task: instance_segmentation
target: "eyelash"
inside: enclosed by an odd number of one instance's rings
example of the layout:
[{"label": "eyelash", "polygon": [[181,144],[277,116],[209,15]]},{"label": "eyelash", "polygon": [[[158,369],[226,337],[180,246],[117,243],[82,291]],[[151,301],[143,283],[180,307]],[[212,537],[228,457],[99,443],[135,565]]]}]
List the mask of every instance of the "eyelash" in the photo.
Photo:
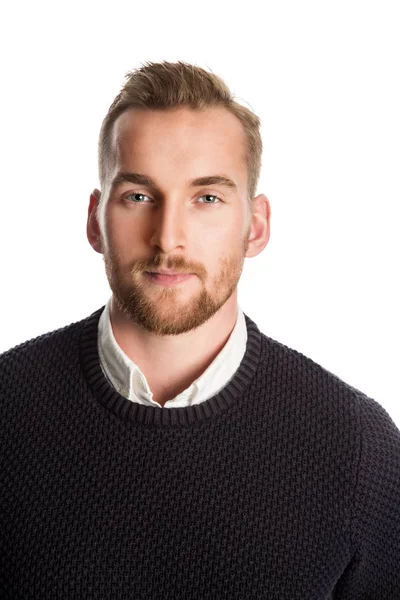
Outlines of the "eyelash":
[{"label": "eyelash", "polygon": [[[222,202],[221,198],[220,198],[214,194],[204,194],[198,198],[202,198],[206,196],[211,196],[218,199],[219,202],[213,203],[203,203],[206,205],[212,205],[222,203]],[[151,198],[146,194],[144,194],[140,192],[136,192],[128,194],[123,199],[127,199],[132,196],[138,195],[145,196],[149,198]],[[133,204],[141,204],[144,202],[130,202]]]}]

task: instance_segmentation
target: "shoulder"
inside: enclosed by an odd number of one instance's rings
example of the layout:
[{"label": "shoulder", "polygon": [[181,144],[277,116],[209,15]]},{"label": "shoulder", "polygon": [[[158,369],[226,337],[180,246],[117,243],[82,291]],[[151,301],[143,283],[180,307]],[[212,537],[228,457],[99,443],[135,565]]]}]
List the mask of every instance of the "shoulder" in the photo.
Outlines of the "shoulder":
[{"label": "shoulder", "polygon": [[361,437],[368,438],[371,444],[375,435],[393,435],[397,439],[400,433],[389,414],[378,401],[339,377],[317,362],[303,353],[261,333],[262,347],[262,353],[261,369],[266,382],[271,379],[279,387],[281,395],[289,398],[292,403],[311,417],[314,414],[324,414],[326,419],[330,420],[332,424],[336,423],[345,435],[347,430],[356,431],[361,445]]},{"label": "shoulder", "polygon": [[397,500],[400,496],[400,431],[386,409],[375,399],[350,384],[302,353],[262,334],[262,374],[264,387],[275,401],[279,418],[295,423],[294,427],[300,438],[330,449],[332,456],[346,456],[349,461],[345,465],[353,464],[356,477],[354,502],[359,499],[369,517],[373,519],[374,509],[382,508],[385,502],[382,495],[386,494],[390,515],[397,515],[400,537],[400,504]]},{"label": "shoulder", "polygon": [[0,354],[0,370],[14,363],[19,364],[23,361],[27,363],[41,356],[60,345],[63,341],[74,336],[81,326],[83,321],[72,323],[66,326],[58,328],[52,331],[44,333],[36,337],[27,340],[5,351]]},{"label": "shoulder", "polygon": [[81,333],[86,322],[102,310],[100,309],[90,316],[27,340],[11,348],[0,354],[0,397],[16,386],[20,389],[25,386],[32,386],[44,379],[48,379],[50,374],[68,363],[78,364],[79,358],[78,350]]}]

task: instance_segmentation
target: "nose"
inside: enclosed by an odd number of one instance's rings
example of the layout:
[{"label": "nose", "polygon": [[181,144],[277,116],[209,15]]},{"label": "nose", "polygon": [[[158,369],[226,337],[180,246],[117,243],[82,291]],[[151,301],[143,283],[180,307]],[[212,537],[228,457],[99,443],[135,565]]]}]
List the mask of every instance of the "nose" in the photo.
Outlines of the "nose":
[{"label": "nose", "polygon": [[152,217],[153,221],[152,225],[151,244],[158,247],[160,251],[166,254],[171,252],[177,247],[186,246],[189,233],[188,230],[188,221],[185,215],[185,208],[182,203],[174,202],[176,203],[169,202],[158,206],[157,210],[153,212]]}]

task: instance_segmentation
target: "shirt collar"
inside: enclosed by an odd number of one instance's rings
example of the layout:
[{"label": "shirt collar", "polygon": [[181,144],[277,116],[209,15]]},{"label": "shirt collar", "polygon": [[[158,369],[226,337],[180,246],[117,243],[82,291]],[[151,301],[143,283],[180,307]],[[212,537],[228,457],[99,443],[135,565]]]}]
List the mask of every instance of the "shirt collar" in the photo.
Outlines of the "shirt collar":
[{"label": "shirt collar", "polygon": [[[100,318],[98,328],[98,348],[101,364],[106,375],[111,383],[120,394],[129,399],[138,401],[139,403],[160,406],[152,398],[152,393],[149,387],[145,376],[137,364],[132,361],[123,351],[117,343],[113,333],[110,316],[112,296],[111,295]],[[247,341],[247,329],[244,314],[238,304],[238,317],[234,328],[228,340],[217,356],[204,372],[185,390],[165,404],[169,407],[178,407],[198,403],[218,393],[234,375],[245,353]]]}]

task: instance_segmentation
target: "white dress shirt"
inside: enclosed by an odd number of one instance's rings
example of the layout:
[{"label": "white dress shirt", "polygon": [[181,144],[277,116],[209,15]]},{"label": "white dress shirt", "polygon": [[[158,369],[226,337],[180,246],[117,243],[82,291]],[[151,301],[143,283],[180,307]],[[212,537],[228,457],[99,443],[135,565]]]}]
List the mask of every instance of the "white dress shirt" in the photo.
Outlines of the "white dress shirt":
[{"label": "white dress shirt", "polygon": [[[153,397],[145,376],[139,367],[127,356],[116,342],[113,332],[110,317],[111,295],[99,320],[98,331],[98,348],[100,359],[100,363],[104,373],[110,382],[121,395],[135,402],[149,406],[161,406]],[[247,339],[247,329],[244,314],[238,304],[238,317],[234,328],[227,342],[220,352],[204,372],[185,390],[164,404],[164,408],[173,408],[184,407],[198,404],[214,396],[230,381],[237,370],[241,362],[246,349]]]}]

